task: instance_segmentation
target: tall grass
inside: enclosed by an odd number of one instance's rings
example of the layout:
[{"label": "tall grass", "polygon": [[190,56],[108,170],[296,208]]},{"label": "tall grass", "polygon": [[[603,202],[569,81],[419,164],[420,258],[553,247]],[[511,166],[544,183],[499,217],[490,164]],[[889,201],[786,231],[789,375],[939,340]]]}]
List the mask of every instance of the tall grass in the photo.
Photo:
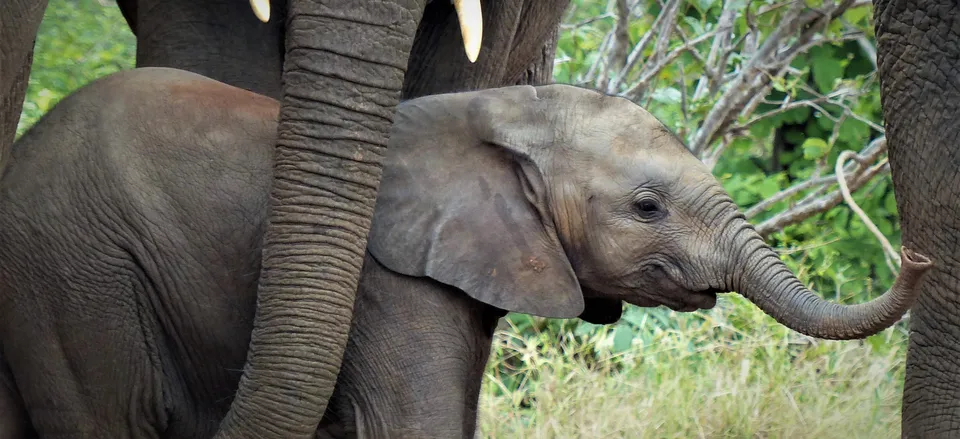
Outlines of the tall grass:
[{"label": "tall grass", "polygon": [[[483,437],[496,438],[855,438],[899,438],[902,383],[904,369],[905,327],[903,323],[865,341],[824,341],[807,338],[784,328],[740,297],[728,297],[715,310],[691,315],[673,314],[668,328],[650,318],[627,350],[617,353],[613,348],[614,329],[600,330],[584,337],[548,330],[521,337],[513,329],[499,330],[481,397],[481,429]],[[671,312],[632,309],[633,316]]]}]

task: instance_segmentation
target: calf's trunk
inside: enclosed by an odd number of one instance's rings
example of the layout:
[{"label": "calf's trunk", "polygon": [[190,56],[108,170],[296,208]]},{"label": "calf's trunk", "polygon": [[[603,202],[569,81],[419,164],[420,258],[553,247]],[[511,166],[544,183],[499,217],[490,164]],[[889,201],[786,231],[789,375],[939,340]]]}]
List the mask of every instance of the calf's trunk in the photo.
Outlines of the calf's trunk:
[{"label": "calf's trunk", "polygon": [[731,260],[733,264],[730,288],[747,298],[779,322],[796,331],[817,338],[840,340],[864,338],[877,333],[895,324],[915,302],[920,289],[918,288],[923,276],[932,266],[931,260],[906,248],[902,248],[902,266],[893,286],[883,295],[865,303],[853,305],[843,305],[825,301],[817,294],[806,288],[786,266],[748,222],[738,219],[738,231],[734,235]]}]

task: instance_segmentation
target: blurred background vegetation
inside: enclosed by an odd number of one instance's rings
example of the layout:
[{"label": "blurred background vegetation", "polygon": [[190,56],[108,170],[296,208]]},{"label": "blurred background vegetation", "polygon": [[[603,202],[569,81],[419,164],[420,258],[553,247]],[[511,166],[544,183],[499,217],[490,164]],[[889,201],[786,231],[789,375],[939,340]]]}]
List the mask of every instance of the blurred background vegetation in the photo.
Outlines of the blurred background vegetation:
[{"label": "blurred background vegetation", "polygon": [[[700,0],[573,0],[560,33],[554,80],[590,86],[635,100],[676,131],[709,167],[802,280],[829,299],[849,304],[879,296],[892,282],[897,262],[842,199],[833,173],[840,152],[851,149],[866,158],[861,166],[851,161],[844,172],[855,200],[895,250],[901,240],[896,207],[885,158],[870,1]],[[807,338],[784,328],[737,295],[724,295],[713,310],[690,313],[627,306],[621,322],[607,326],[510,314],[498,332],[481,399],[481,427],[485,437],[778,438],[859,438],[898,437],[907,321],[864,341],[832,342]],[[40,31],[19,133],[23,132],[65,95],[96,78],[134,66],[135,40],[114,3],[106,0],[51,0]]]},{"label": "blurred background vegetation", "polygon": [[30,126],[64,96],[95,79],[120,70],[133,68],[135,64],[136,41],[115,3],[111,1],[87,0],[54,0],[49,2],[35,45],[34,60],[23,110],[18,128],[18,135]]}]

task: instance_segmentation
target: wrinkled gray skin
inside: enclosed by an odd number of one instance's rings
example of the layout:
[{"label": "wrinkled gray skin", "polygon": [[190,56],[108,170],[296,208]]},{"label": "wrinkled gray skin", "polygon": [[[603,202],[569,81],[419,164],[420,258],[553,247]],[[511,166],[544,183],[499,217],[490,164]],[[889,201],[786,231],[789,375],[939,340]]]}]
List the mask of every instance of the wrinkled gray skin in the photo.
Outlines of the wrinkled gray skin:
[{"label": "wrinkled gray skin", "polygon": [[956,2],[924,0],[880,0],[875,2],[878,67],[891,170],[901,222],[903,243],[936,259],[937,263],[922,285],[922,292],[911,314],[902,411],[902,437],[913,439],[960,438],[960,276],[960,142],[960,22]]},{"label": "wrinkled gray skin", "polygon": [[[369,226],[381,173],[381,163],[397,100],[431,93],[540,82],[550,79],[559,19],[570,0],[499,0],[482,2],[484,28],[481,54],[474,65],[465,57],[456,16],[448,0],[273,0],[270,23],[257,21],[247,0],[119,0],[117,4],[137,38],[137,66],[167,66],[198,72],[227,83],[281,99],[281,107],[268,215],[255,323],[246,364],[234,404],[217,438],[308,438],[316,428],[334,386],[346,340]],[[0,16],[0,171],[6,165],[24,97],[34,40],[47,0],[3,0]]]},{"label": "wrinkled gray skin", "polygon": [[[574,317],[584,311],[585,301],[602,300],[686,311],[714,306],[717,292],[737,290],[785,325],[818,338],[867,337],[893,323],[913,303],[915,287],[932,263],[921,255],[904,250],[903,270],[889,293],[868,303],[846,307],[825,302],[803,287],[747,223],[710,172],[654,117],[628,101],[569,86],[524,86],[421,98],[400,104],[370,237],[356,312],[337,386],[320,427],[320,437],[470,437],[475,431],[479,387],[496,321],[508,310],[552,317]],[[5,437],[48,437],[67,432],[74,436],[210,438],[230,406],[254,318],[261,241],[265,228],[278,103],[191,73],[166,69],[142,69],[105,78],[63,100],[20,140],[0,181],[0,337],[4,350],[0,404]]]}]

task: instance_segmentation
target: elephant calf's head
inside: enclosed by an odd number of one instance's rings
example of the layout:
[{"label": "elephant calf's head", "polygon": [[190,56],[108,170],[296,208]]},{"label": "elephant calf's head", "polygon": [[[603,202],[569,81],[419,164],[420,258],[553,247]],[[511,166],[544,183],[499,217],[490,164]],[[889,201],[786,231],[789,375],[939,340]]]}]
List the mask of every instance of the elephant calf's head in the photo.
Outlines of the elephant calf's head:
[{"label": "elephant calf's head", "polygon": [[585,303],[615,303],[618,317],[620,300],[641,306],[665,305],[680,312],[713,307],[718,292],[738,291],[788,327],[822,338],[854,338],[870,335],[894,323],[914,301],[917,283],[932,263],[927,259],[904,249],[903,270],[891,291],[870,303],[846,307],[826,302],[804,288],[748,223],[708,169],[656,118],[630,101],[571,86],[551,85],[538,87],[524,86],[425,97],[400,104],[391,140],[391,156],[385,169],[369,244],[371,254],[390,269],[410,276],[425,276],[459,288],[477,300],[507,310],[560,318],[582,315]]}]

